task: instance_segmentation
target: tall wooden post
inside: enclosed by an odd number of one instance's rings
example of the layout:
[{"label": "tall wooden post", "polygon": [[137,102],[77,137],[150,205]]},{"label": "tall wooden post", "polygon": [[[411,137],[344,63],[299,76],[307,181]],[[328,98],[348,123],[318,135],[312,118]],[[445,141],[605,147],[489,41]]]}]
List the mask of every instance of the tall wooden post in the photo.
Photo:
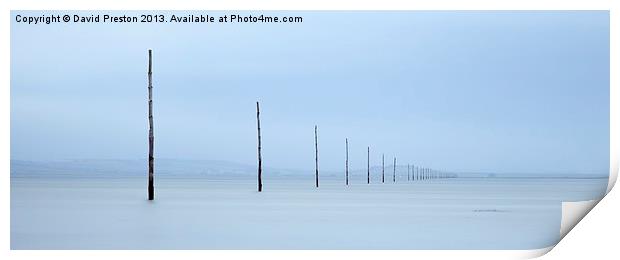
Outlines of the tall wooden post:
[{"label": "tall wooden post", "polygon": [[262,166],[261,147],[261,143],[260,122],[260,116],[259,103],[257,100],[256,105],[257,124],[258,142],[258,192],[262,192]]},{"label": "tall wooden post", "polygon": [[348,187],[349,183],[349,179],[348,164],[348,138],[345,139],[346,147],[346,151],[345,168],[345,182]]},{"label": "tall wooden post", "polygon": [[368,145],[367,152],[367,184],[371,183],[370,182],[370,177],[369,162],[369,147]]},{"label": "tall wooden post", "polygon": [[315,137],[315,184],[318,189],[319,186],[319,179],[318,160],[318,138],[317,131],[317,127],[316,124],[314,129]]},{"label": "tall wooden post", "polygon": [[394,157],[394,163],[393,168],[394,166],[393,170],[394,168],[393,173],[393,182],[396,182],[395,174],[396,170],[396,157]]},{"label": "tall wooden post", "polygon": [[382,154],[382,183],[386,182],[385,181],[385,169],[384,154]]},{"label": "tall wooden post", "polygon": [[148,140],[149,144],[148,161],[148,200],[154,200],[154,144],[153,121],[153,114],[152,89],[152,50],[149,49],[148,52],[149,59],[148,66],[148,111],[149,131],[149,135]]}]

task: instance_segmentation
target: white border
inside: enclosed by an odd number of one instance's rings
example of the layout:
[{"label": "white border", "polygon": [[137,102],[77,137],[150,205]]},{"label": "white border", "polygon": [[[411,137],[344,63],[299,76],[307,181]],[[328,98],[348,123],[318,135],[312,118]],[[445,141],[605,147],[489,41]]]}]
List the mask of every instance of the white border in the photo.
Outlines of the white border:
[{"label": "white border", "polygon": [[[619,106],[618,77],[614,72],[618,71],[619,59],[617,50],[620,45],[618,28],[620,20],[619,0],[517,0],[467,0],[400,1],[386,0],[377,1],[351,0],[335,2],[334,0],[296,1],[273,0],[261,1],[241,0],[223,1],[164,1],[160,0],[128,2],[115,0],[103,1],[80,1],[74,0],[46,1],[42,0],[26,1],[6,1],[0,1],[3,11],[0,16],[2,35],[1,48],[4,59],[1,65],[2,93],[0,97],[0,120],[5,123],[0,135],[0,169],[4,169],[0,191],[0,202],[5,210],[10,208],[10,177],[9,173],[10,157],[10,69],[10,42],[10,10],[37,10],[41,9],[58,10],[76,9],[85,10],[92,9],[115,10],[180,10],[189,9],[212,10],[396,10],[404,9],[409,10],[610,10],[611,19],[610,80],[610,118],[610,181],[607,188],[609,193],[617,178],[619,162],[618,153],[620,146],[618,135],[620,129],[618,120]],[[550,248],[535,250],[464,250],[430,251],[9,251],[10,235],[10,222],[8,210],[0,216],[4,234],[0,238],[0,243],[3,247],[3,254],[16,258],[27,258],[92,259],[125,258],[129,259],[146,258],[153,259],[179,257],[194,259],[209,257],[221,258],[296,259],[337,258],[354,257],[358,259],[384,258],[401,259],[414,257],[433,258],[485,259],[534,257],[546,253]]]}]

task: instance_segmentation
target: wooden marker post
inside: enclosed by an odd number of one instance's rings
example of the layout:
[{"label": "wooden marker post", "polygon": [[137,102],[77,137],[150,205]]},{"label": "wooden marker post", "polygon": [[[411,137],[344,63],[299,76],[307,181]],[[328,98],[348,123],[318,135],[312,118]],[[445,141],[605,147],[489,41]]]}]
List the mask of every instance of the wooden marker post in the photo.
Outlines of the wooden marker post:
[{"label": "wooden marker post", "polygon": [[317,189],[319,186],[319,178],[318,159],[318,140],[317,127],[316,124],[314,129],[315,137],[315,183]]},{"label": "wooden marker post", "polygon": [[261,148],[261,142],[260,121],[260,114],[259,103],[257,100],[256,105],[257,124],[258,142],[258,192],[262,192],[262,167]]},{"label": "wooden marker post", "polygon": [[148,200],[154,200],[154,148],[153,113],[152,90],[152,50],[149,49],[148,52],[149,59],[148,64],[148,112],[149,130],[148,143],[149,141],[148,164]]},{"label": "wooden marker post", "polygon": [[349,183],[349,179],[348,164],[348,138],[345,139],[346,146],[346,150],[345,165],[345,182],[348,187]]}]

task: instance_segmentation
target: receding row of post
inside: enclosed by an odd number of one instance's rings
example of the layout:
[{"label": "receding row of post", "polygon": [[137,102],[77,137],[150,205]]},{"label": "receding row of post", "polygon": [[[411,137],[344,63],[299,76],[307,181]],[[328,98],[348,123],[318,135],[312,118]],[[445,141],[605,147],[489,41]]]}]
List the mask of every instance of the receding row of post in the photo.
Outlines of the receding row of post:
[{"label": "receding row of post", "polygon": [[[154,200],[154,144],[153,109],[153,104],[152,67],[152,50],[148,50],[148,69],[147,73],[148,85],[148,125],[149,123],[148,138],[148,200]],[[414,166],[412,169],[408,163],[408,181],[433,179],[434,178],[448,178],[449,175],[439,172],[433,171],[428,168],[419,168]],[[261,134],[260,119],[260,108],[258,100],[256,106],[257,129],[258,149],[257,147],[258,157],[258,170],[257,174],[258,192],[262,192],[263,187],[262,178]],[[315,187],[319,187],[318,128],[316,124],[314,128],[315,158]],[[346,153],[345,158],[345,185],[349,186],[349,145],[348,138],[345,138]],[[370,145],[367,148],[367,184],[370,184]],[[385,155],[382,153],[382,171],[381,182],[385,184]],[[393,168],[393,182],[396,183],[396,168],[397,164],[396,157],[394,157]]]},{"label": "receding row of post", "polygon": [[[426,180],[444,178],[448,178],[449,175],[444,173],[427,168],[418,167],[414,165],[407,164],[407,181]],[[259,102],[256,102],[257,127],[258,141],[258,191],[262,192],[262,164],[261,149],[260,114]],[[314,127],[315,167],[315,187],[319,188],[319,172],[318,131],[318,127],[316,124]],[[345,185],[350,185],[349,166],[349,139],[345,137]],[[367,172],[366,177],[367,184],[370,184],[371,175],[370,166],[370,146],[367,146]],[[385,154],[382,154],[382,167],[381,182],[385,184]],[[393,168],[392,181],[396,183],[397,158],[393,157]]]},{"label": "receding row of post", "polygon": [[[423,167],[419,167],[411,164],[407,164],[407,181],[429,180],[434,179],[454,178],[456,176],[440,171],[434,170],[430,168]],[[349,186],[349,159],[348,155],[349,149],[349,143],[348,138],[345,138],[346,155],[345,158],[345,184]],[[370,164],[370,145],[367,148],[367,169],[366,180],[367,184],[370,184],[371,177]],[[393,174],[392,179],[394,183],[397,181],[396,174],[398,164],[397,163],[397,157],[393,157]],[[381,182],[385,184],[385,154],[382,154],[382,159]]]}]

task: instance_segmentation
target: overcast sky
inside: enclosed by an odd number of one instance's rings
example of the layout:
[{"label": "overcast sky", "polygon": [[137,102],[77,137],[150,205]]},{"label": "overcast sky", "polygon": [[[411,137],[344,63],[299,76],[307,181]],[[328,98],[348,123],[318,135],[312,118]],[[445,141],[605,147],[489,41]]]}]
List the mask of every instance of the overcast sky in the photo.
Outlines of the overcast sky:
[{"label": "overcast sky", "polygon": [[[371,146],[371,164],[380,164],[381,152],[391,159],[395,154],[401,163],[414,163],[447,170],[540,173],[607,173],[609,165],[609,16],[607,11],[569,12],[300,12],[268,13],[277,16],[303,16],[303,24],[69,24],[29,25],[15,22],[15,15],[49,15],[53,13],[13,11],[11,29],[11,159],[50,160],[84,158],[127,159],[145,158],[147,151],[147,49],[153,48],[154,109],[156,158],[209,159],[256,164],[256,100],[261,102],[264,164],[268,166],[301,169],[314,168],[314,124],[318,125],[321,168],[328,170],[344,169],[345,138],[349,137],[351,168],[364,168],[366,164],[366,146]],[[238,12],[208,12],[217,16]]]}]

